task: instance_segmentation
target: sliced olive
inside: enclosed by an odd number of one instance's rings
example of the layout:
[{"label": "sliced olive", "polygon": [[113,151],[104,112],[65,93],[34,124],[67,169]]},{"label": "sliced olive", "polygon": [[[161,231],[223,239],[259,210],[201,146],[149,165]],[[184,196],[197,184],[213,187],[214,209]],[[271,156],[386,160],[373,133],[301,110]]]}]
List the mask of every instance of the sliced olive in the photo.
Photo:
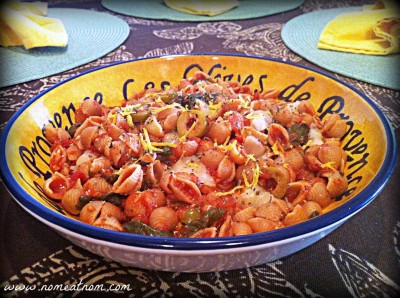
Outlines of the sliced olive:
[{"label": "sliced olive", "polygon": [[165,103],[169,103],[178,97],[178,94],[175,92],[171,93],[169,93],[161,95],[160,94],[160,99]]},{"label": "sliced olive", "polygon": [[77,123],[75,124],[73,124],[68,130],[68,132],[72,139],[74,137],[76,130],[83,124]]},{"label": "sliced olive", "polygon": [[149,110],[143,110],[139,111],[135,111],[135,112],[130,114],[131,117],[133,122],[144,122],[150,115],[151,114]]},{"label": "sliced olive", "polygon": [[202,137],[207,131],[207,123],[206,116],[201,111],[197,110],[191,110],[189,111],[184,111],[179,117],[177,121],[177,128],[178,136],[180,137],[184,136],[189,137]]}]

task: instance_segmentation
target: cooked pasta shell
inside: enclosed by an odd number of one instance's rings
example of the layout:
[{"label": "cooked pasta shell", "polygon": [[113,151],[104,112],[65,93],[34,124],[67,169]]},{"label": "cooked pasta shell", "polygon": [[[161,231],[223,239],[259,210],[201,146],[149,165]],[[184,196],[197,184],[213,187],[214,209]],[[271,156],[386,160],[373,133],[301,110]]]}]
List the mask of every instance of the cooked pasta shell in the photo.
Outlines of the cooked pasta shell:
[{"label": "cooked pasta shell", "polygon": [[281,209],[284,214],[286,214],[290,212],[293,205],[289,202],[288,201],[283,199],[279,199],[273,198],[272,201],[275,204]]},{"label": "cooked pasta shell", "polygon": [[176,213],[171,207],[167,206],[162,206],[164,207],[159,207],[154,209],[151,213],[149,219],[149,225],[155,229],[163,231],[173,231],[178,223],[179,222],[178,217]]},{"label": "cooked pasta shell", "polygon": [[313,116],[316,114],[314,106],[307,100],[303,100],[302,102],[301,100],[298,106],[298,112],[301,113],[305,113],[310,115]]},{"label": "cooked pasta shell", "polygon": [[168,115],[162,123],[162,127],[165,132],[170,132],[176,130],[177,126],[178,117],[178,113],[176,111],[175,113]]},{"label": "cooked pasta shell", "polygon": [[62,200],[62,198],[66,192],[69,188],[69,181],[67,177],[66,177],[62,174],[58,172],[55,172],[50,178],[46,180],[44,184],[43,189],[46,195],[53,199],[58,200]]},{"label": "cooked pasta shell", "polygon": [[347,127],[346,121],[341,119],[339,115],[337,114],[333,114],[328,117],[324,123],[323,129],[322,131],[326,137],[333,138],[340,138],[346,133]]},{"label": "cooked pasta shell", "polygon": [[228,182],[232,181],[235,177],[235,164],[227,157],[226,157],[218,164],[217,173],[217,183],[221,182],[222,181]]},{"label": "cooked pasta shell", "polygon": [[162,177],[165,170],[166,170],[167,166],[158,160],[156,160],[147,167],[146,174],[146,178],[150,180],[154,186],[158,186],[159,183]]},{"label": "cooked pasta shell", "polygon": [[55,128],[49,123],[47,123],[44,128],[44,133],[45,135],[47,140],[52,144],[56,141],[59,140],[66,140],[71,138],[69,134],[65,129],[59,128]]},{"label": "cooked pasta shell", "polygon": [[122,221],[126,220],[125,214],[124,213],[121,208],[109,202],[105,202],[107,203],[104,203],[101,210],[100,217],[104,217],[111,216],[115,217],[118,221]]},{"label": "cooked pasta shell", "polygon": [[143,178],[143,172],[140,165],[136,164],[130,164],[123,169],[117,180],[113,185],[112,190],[117,193],[127,195],[139,190],[142,184]]},{"label": "cooked pasta shell", "polygon": [[237,144],[230,144],[230,148],[228,152],[230,158],[234,163],[238,165],[242,165],[246,163],[248,160],[242,153],[239,149]]},{"label": "cooked pasta shell", "polygon": [[134,156],[139,157],[142,150],[142,146],[140,141],[140,137],[136,134],[132,133],[123,133],[122,135],[121,133],[120,140],[123,142],[131,149]]},{"label": "cooked pasta shell", "polygon": [[209,137],[218,144],[224,144],[230,138],[232,129],[230,124],[229,121],[225,120],[220,117],[214,123],[211,127],[209,131]]},{"label": "cooked pasta shell", "polygon": [[332,198],[336,198],[342,194],[347,190],[348,185],[348,181],[345,175],[338,171],[335,172],[328,175],[328,182],[326,188]]},{"label": "cooked pasta shell", "polygon": [[197,142],[194,140],[186,140],[181,142],[171,150],[173,151],[175,157],[180,158],[180,157],[191,156],[195,154],[196,154],[198,147],[198,142]]},{"label": "cooked pasta shell", "polygon": [[158,121],[160,121],[164,120],[169,116],[173,114],[178,114],[177,109],[176,111],[175,107],[172,107],[164,109],[159,112],[158,112],[156,116]]},{"label": "cooked pasta shell", "polygon": [[83,153],[83,151],[76,146],[77,145],[71,144],[66,150],[67,157],[69,161],[76,161]]},{"label": "cooked pasta shell", "polygon": [[126,132],[121,128],[114,124],[110,124],[106,126],[106,131],[109,136],[115,141],[119,139],[122,134]]},{"label": "cooked pasta shell", "polygon": [[87,163],[89,163],[96,158],[96,156],[92,151],[88,150],[87,150],[81,155],[80,155],[76,161],[76,165],[79,166],[82,164]]},{"label": "cooked pasta shell", "polygon": [[257,208],[255,212],[255,216],[265,218],[276,222],[282,219],[283,215],[283,213],[280,207],[272,202],[261,205]]},{"label": "cooked pasta shell", "polygon": [[121,166],[119,162],[124,155],[128,155],[129,149],[125,144],[125,143],[119,140],[117,141],[111,141],[110,146],[105,148],[104,155],[109,158],[114,166],[119,167]]},{"label": "cooked pasta shell", "polygon": [[322,209],[320,205],[316,202],[312,201],[306,201],[302,206],[308,218],[310,219],[322,214]]},{"label": "cooked pasta shell", "polygon": [[81,212],[76,207],[79,201],[79,199],[84,192],[83,189],[76,189],[75,188],[68,190],[63,196],[61,202],[62,207],[69,213],[75,215],[77,215]]},{"label": "cooked pasta shell", "polygon": [[99,132],[99,126],[92,126],[85,128],[80,134],[80,141],[84,148],[87,149],[92,145],[92,141],[95,139]]},{"label": "cooked pasta shell", "polygon": [[84,185],[84,189],[87,193],[90,196],[95,197],[99,197],[112,191],[112,187],[104,178],[98,177],[93,177],[88,180]]},{"label": "cooked pasta shell", "polygon": [[80,108],[85,115],[90,116],[101,116],[102,114],[102,110],[98,102],[92,99],[88,99],[86,100],[85,100],[81,103]]},{"label": "cooked pasta shell", "polygon": [[79,217],[81,221],[86,223],[92,225],[94,222],[99,216],[102,208],[105,203],[105,201],[91,201],[83,207],[80,213]]},{"label": "cooked pasta shell", "polygon": [[174,194],[176,199],[183,202],[191,204],[196,203],[198,202],[202,195],[197,185],[193,182],[187,179],[176,176],[171,178],[170,187]]},{"label": "cooked pasta shell", "polygon": [[216,227],[209,227],[211,228],[206,228],[198,231],[189,237],[192,238],[212,238],[216,237],[217,233],[217,231]]},{"label": "cooked pasta shell", "polygon": [[244,141],[243,148],[246,154],[248,155],[252,155],[257,159],[264,155],[266,151],[266,149],[259,139],[254,136],[250,135],[246,137]]},{"label": "cooked pasta shell", "polygon": [[143,221],[148,218],[148,210],[146,206],[142,196],[141,193],[134,193],[129,196],[125,202],[124,209],[124,214],[129,218],[134,218],[139,219]]},{"label": "cooked pasta shell", "polygon": [[268,131],[268,143],[272,146],[276,143],[277,143],[281,144],[284,148],[290,145],[290,139],[288,131],[282,125],[275,123],[274,123],[269,126]]},{"label": "cooked pasta shell", "polygon": [[103,171],[111,168],[111,161],[106,157],[102,156],[98,158],[96,158],[90,163],[89,168],[89,173],[91,177],[92,177],[103,172]]},{"label": "cooked pasta shell", "polygon": [[74,136],[76,137],[80,135],[85,128],[92,126],[100,126],[102,125],[104,121],[104,117],[96,116],[90,116],[92,117],[88,117],[77,129]]},{"label": "cooked pasta shell", "polygon": [[291,109],[287,106],[281,105],[280,107],[275,110],[273,109],[272,111],[274,120],[277,122],[281,123],[282,125],[289,126],[297,115],[293,113]]},{"label": "cooked pasta shell", "polygon": [[232,225],[232,219],[230,215],[228,215],[223,223],[220,228],[218,233],[218,237],[224,237],[233,236]]},{"label": "cooked pasta shell", "polygon": [[311,188],[308,193],[307,198],[309,201],[313,201],[317,203],[323,208],[327,206],[331,203],[331,198],[330,194],[327,189],[327,186],[322,182],[316,182]]},{"label": "cooked pasta shell", "polygon": [[94,147],[98,152],[103,153],[104,153],[107,147],[108,150],[110,146],[112,141],[112,138],[106,134],[104,134],[99,136],[94,139],[93,144]]},{"label": "cooked pasta shell", "polygon": [[306,200],[308,192],[306,190],[310,188],[311,184],[306,181],[298,181],[290,183],[289,183],[285,194],[285,198],[294,205],[299,204]]},{"label": "cooked pasta shell", "polygon": [[250,219],[256,216],[255,215],[256,208],[255,208],[251,206],[236,212],[237,213],[233,216],[233,220],[236,222],[246,222]]},{"label": "cooked pasta shell", "polygon": [[50,163],[50,169],[52,172],[61,171],[62,171],[65,166],[67,162],[67,155],[66,150],[63,146],[59,145],[57,145],[51,153],[50,158],[51,162]]},{"label": "cooked pasta shell", "polygon": [[330,163],[330,166],[334,168],[334,169],[338,169],[342,164],[345,158],[346,158],[346,154],[343,149],[337,146],[325,144],[320,147],[320,148],[318,152],[318,158],[321,162],[323,164]]},{"label": "cooked pasta shell", "polygon": [[144,127],[145,127],[149,134],[154,136],[156,137],[160,137],[160,138],[164,136],[163,128],[154,115],[151,115],[146,119]]},{"label": "cooked pasta shell", "polygon": [[308,219],[307,215],[305,211],[301,205],[296,205],[293,209],[293,211],[287,214],[283,222],[287,226],[289,226],[300,223]]},{"label": "cooked pasta shell", "polygon": [[173,192],[170,187],[170,183],[173,177],[171,172],[167,170],[165,171],[164,171],[162,176],[159,182],[159,185],[162,190],[167,194],[173,194]]},{"label": "cooked pasta shell", "polygon": [[234,236],[248,235],[253,233],[253,231],[249,224],[248,224],[244,222],[233,222],[232,225],[232,232]]},{"label": "cooked pasta shell", "polygon": [[255,233],[265,232],[269,231],[274,230],[278,227],[278,224],[275,222],[271,220],[259,217],[255,217],[253,218],[248,220],[247,223]]},{"label": "cooked pasta shell", "polygon": [[122,232],[124,231],[124,227],[123,226],[118,220],[118,219],[113,216],[100,216],[99,218],[94,221],[92,225],[95,226],[106,229],[116,231]]},{"label": "cooked pasta shell", "polygon": [[[277,99],[280,92],[280,90],[275,88],[268,88],[260,94],[260,98],[265,99]],[[269,102],[271,102],[270,100]]]},{"label": "cooked pasta shell", "polygon": [[268,136],[267,135],[263,133],[258,131],[252,127],[246,126],[242,129],[241,134],[244,140],[245,139],[249,136],[253,136],[257,138],[260,141],[265,144],[268,140]]},{"label": "cooked pasta shell", "polygon": [[284,156],[285,163],[292,167],[295,172],[296,170],[296,172],[303,168],[304,164],[304,161],[303,156],[299,148],[295,149],[293,149],[286,152]]},{"label": "cooked pasta shell", "polygon": [[224,159],[225,155],[222,151],[217,148],[211,148],[207,150],[202,154],[201,161],[208,169],[216,170],[223,159]]}]

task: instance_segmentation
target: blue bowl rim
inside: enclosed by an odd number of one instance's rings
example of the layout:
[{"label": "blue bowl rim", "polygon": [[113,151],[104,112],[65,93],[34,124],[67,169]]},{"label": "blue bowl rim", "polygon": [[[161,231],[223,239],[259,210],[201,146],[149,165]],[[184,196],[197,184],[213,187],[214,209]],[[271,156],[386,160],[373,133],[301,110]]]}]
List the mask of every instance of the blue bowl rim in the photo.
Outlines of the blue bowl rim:
[{"label": "blue bowl rim", "polygon": [[[397,157],[397,145],[394,132],[386,116],[373,101],[354,87],[331,75],[318,70],[291,62],[277,59],[255,56],[249,56],[238,54],[216,53],[194,53],[179,55],[165,55],[153,57],[140,58],[116,62],[89,70],[60,82],[32,98],[17,111],[9,120],[1,135],[0,142],[0,174],[5,185],[16,200],[31,211],[48,221],[79,234],[101,240],[132,246],[144,248],[174,250],[198,250],[221,249],[252,246],[285,240],[314,232],[327,227],[339,221],[356,213],[368,204],[382,191],[389,179],[394,169]],[[77,78],[105,68],[113,67],[121,64],[150,59],[163,59],[167,57],[195,57],[198,56],[221,57],[237,57],[241,59],[257,59],[270,61],[305,69],[329,78],[352,90],[365,100],[380,118],[387,137],[386,155],[382,165],[375,177],[360,193],[342,205],[323,215],[296,225],[275,230],[251,235],[214,238],[176,238],[145,236],[113,231],[91,226],[65,216],[45,207],[24,191],[13,177],[7,165],[5,152],[7,137],[14,122],[28,107],[45,94],[65,83]]]}]

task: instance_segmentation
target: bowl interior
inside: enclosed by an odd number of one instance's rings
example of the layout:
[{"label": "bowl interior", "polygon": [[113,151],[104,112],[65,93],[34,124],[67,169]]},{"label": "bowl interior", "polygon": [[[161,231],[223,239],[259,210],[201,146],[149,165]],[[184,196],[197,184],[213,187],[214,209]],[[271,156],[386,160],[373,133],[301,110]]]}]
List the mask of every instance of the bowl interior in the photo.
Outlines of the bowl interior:
[{"label": "bowl interior", "polygon": [[[51,174],[49,170],[50,146],[45,139],[42,129],[49,120],[59,127],[68,128],[74,121],[74,111],[85,98],[95,98],[98,102],[111,106],[120,104],[121,100],[128,98],[133,92],[152,87],[163,88],[168,85],[176,85],[183,78],[192,76],[198,70],[205,71],[215,78],[238,81],[260,91],[270,88],[277,88],[281,90],[279,98],[290,101],[309,99],[323,119],[331,113],[339,113],[347,122],[348,130],[343,140],[343,147],[349,157],[345,171],[349,181],[349,188],[341,200],[333,203],[325,213],[344,204],[364,191],[382,168],[388,151],[389,142],[387,120],[372,102],[357,91],[333,78],[312,70],[283,62],[258,58],[223,55],[193,55],[152,58],[119,63],[88,72],[63,82],[39,95],[18,111],[5,130],[1,146],[4,151],[4,160],[2,160],[3,176],[6,184],[18,201],[29,207],[41,205],[45,214],[57,213],[63,217],[73,218],[62,210],[55,202],[44,195],[42,188],[44,181]],[[377,193],[363,193],[364,203]]]}]

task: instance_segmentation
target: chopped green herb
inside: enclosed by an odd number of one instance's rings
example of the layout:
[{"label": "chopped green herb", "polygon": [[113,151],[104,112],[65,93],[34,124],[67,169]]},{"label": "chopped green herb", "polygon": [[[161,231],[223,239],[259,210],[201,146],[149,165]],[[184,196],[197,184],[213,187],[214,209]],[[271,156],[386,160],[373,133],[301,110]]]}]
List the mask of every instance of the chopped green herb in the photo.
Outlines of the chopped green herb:
[{"label": "chopped green herb", "polygon": [[124,223],[124,225],[126,232],[134,234],[144,235],[149,236],[155,236],[172,237],[171,233],[159,230],[157,230],[147,225],[140,221],[136,220],[133,220],[128,222]]},{"label": "chopped green herb", "polygon": [[303,123],[299,124],[294,123],[288,130],[289,135],[290,137],[290,141],[293,146],[297,146],[306,144],[308,141],[308,136],[310,129],[307,124]]}]

